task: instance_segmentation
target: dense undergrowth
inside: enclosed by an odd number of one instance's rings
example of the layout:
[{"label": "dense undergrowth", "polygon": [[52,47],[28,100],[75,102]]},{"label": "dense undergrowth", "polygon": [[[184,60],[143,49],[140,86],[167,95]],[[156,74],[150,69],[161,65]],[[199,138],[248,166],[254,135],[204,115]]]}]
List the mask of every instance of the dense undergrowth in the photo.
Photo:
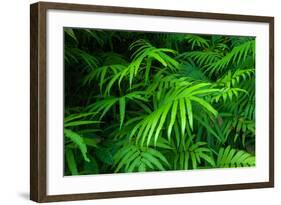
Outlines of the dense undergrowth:
[{"label": "dense undergrowth", "polygon": [[249,37],[163,33],[133,32],[65,28],[64,33],[65,45],[64,50],[65,66],[65,115],[64,119],[65,153],[65,175],[100,174],[104,173],[173,170],[204,169],[210,168],[255,166],[255,38]]}]

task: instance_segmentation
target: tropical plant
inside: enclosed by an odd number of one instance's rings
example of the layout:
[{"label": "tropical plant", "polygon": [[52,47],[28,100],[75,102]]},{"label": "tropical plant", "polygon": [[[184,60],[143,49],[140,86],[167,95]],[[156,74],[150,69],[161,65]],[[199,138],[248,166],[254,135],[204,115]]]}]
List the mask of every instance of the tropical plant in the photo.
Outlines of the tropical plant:
[{"label": "tropical plant", "polygon": [[65,66],[65,112],[64,119],[65,175],[97,174],[154,171],[202,169],[214,168],[255,166],[255,37],[163,33],[135,32],[64,28],[65,46],[64,50]]}]

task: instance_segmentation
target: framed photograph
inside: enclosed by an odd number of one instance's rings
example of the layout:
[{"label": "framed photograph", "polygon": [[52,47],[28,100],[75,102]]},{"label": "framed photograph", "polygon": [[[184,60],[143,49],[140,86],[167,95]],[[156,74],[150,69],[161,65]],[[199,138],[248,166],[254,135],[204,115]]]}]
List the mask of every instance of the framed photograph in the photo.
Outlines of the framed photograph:
[{"label": "framed photograph", "polygon": [[40,2],[31,5],[30,32],[31,91],[30,117],[31,123],[30,156],[30,198],[35,201],[44,202],[169,194],[274,187],[274,21],[273,17],[134,8]]}]

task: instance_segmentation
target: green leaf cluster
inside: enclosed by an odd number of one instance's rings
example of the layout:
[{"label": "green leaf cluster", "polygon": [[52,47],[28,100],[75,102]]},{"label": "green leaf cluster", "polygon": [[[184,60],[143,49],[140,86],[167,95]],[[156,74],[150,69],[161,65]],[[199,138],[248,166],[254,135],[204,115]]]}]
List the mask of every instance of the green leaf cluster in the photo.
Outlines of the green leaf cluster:
[{"label": "green leaf cluster", "polygon": [[255,166],[255,37],[166,33],[115,31],[92,29],[80,29],[64,28],[64,35],[65,94],[64,133],[65,175],[99,174],[156,171],[181,170]]}]

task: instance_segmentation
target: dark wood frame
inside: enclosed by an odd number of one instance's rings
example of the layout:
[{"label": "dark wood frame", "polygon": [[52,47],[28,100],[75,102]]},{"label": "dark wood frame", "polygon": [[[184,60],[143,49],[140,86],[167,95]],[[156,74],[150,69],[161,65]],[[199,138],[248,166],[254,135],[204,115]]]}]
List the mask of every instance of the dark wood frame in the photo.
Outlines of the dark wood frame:
[{"label": "dark wood frame", "polygon": [[[259,188],[274,187],[274,17],[240,15],[196,12],[134,8],[114,7],[89,5],[39,2],[30,6],[30,163],[30,199],[37,202],[44,202],[91,199],[122,197],[141,196],[153,195],[186,193],[244,189]],[[143,190],[119,191],[113,192],[73,194],[65,195],[47,195],[46,190],[47,185],[46,180],[46,131],[46,116],[47,112],[46,107],[46,88],[47,90],[46,81],[46,13],[48,9],[53,9],[74,11],[97,12],[131,14],[146,15],[179,17],[209,19],[226,20],[239,21],[262,22],[269,24],[269,89],[269,97],[270,101],[269,106],[269,151],[269,182],[247,183],[220,185],[189,187],[170,188]]]}]

